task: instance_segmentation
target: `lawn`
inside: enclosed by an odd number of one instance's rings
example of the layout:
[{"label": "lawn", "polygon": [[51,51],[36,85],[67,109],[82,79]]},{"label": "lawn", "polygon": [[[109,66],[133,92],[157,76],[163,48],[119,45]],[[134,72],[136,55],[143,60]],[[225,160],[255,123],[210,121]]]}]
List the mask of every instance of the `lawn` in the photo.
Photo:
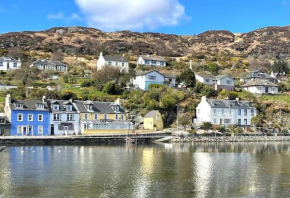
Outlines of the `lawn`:
[{"label": "lawn", "polygon": [[290,104],[290,96],[286,94],[280,94],[276,95],[262,95],[259,99],[263,101],[276,102],[285,102],[289,104]]}]

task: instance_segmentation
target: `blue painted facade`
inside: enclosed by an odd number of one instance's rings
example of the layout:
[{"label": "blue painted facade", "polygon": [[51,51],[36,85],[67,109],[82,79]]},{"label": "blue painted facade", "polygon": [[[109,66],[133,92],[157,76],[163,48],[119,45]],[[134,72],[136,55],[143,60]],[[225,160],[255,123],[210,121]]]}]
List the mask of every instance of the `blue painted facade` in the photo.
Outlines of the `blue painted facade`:
[{"label": "blue painted facade", "polygon": [[[11,110],[11,135],[14,136],[41,136],[50,135],[49,122],[49,111],[41,110]],[[39,115],[42,115],[42,121],[39,121]],[[22,116],[22,121],[19,120],[20,113]],[[32,116],[32,121],[31,118],[31,114]]]}]

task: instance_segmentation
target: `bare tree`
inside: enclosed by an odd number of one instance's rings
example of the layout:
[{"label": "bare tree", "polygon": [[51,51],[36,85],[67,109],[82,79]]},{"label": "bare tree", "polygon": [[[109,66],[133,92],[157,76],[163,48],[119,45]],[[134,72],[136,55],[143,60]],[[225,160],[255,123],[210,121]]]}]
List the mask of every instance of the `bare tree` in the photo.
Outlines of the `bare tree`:
[{"label": "bare tree", "polygon": [[94,78],[101,81],[105,82],[114,81],[118,81],[120,76],[120,69],[113,66],[112,66],[106,65],[108,66],[104,66],[101,70],[94,70],[92,76]]}]

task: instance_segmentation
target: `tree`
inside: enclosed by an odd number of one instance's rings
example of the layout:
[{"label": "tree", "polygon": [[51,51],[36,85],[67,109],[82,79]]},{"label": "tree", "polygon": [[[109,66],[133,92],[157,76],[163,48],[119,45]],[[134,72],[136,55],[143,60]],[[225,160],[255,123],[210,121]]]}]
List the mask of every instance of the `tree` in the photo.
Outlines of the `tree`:
[{"label": "tree", "polygon": [[238,93],[237,93],[233,91],[228,91],[224,89],[218,94],[218,95],[222,97],[224,99],[228,98],[230,100],[234,100],[238,97]]},{"label": "tree", "polygon": [[195,86],[196,82],[195,76],[194,72],[190,69],[189,68],[185,70],[180,74],[180,76],[179,77],[181,81],[183,81],[185,83],[186,87],[191,88],[193,88]]},{"label": "tree", "polygon": [[113,67],[115,66],[110,66],[108,65],[99,70],[95,71],[93,71],[92,77],[100,81],[106,82],[115,81],[117,82],[118,81],[120,76],[120,72],[119,68]]},{"label": "tree", "polygon": [[207,97],[216,97],[218,94],[218,92],[211,87],[205,85],[202,90],[201,94]]},{"label": "tree", "polygon": [[220,68],[219,67],[216,63],[210,63],[206,66],[208,66],[209,73],[210,71],[212,75],[217,75]]},{"label": "tree", "polygon": [[113,95],[114,94],[121,94],[122,90],[120,86],[120,85],[114,83],[114,82],[110,82],[108,83],[104,86],[102,91],[105,93]]},{"label": "tree", "polygon": [[283,61],[275,61],[273,65],[272,64],[272,68],[273,72],[278,73],[283,73],[285,72],[286,74],[289,73],[289,66],[287,62]]},{"label": "tree", "polygon": [[184,130],[187,128],[185,127],[191,124],[191,118],[190,120],[191,117],[187,114],[182,114],[184,115],[180,115],[178,118],[178,121],[179,125],[183,126],[184,128]]},{"label": "tree", "polygon": [[209,122],[204,122],[202,125],[202,129],[207,130],[214,128],[213,127],[211,123]]}]

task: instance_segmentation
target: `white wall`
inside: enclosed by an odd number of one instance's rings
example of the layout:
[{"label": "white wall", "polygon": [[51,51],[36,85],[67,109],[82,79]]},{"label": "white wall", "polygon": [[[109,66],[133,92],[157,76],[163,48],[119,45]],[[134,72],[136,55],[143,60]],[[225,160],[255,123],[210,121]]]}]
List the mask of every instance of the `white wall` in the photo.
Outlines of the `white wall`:
[{"label": "white wall", "polygon": [[206,102],[206,97],[203,96],[200,103],[198,105],[196,109],[196,115],[198,124],[200,124],[204,122],[211,122],[211,108],[207,101]]},{"label": "white wall", "polygon": [[104,60],[103,56],[100,56],[98,60],[97,61],[97,69],[100,70],[104,65],[105,67],[105,58]]},{"label": "white wall", "polygon": [[[197,74],[195,74],[195,76],[196,80],[207,85],[214,85],[215,83],[215,81],[213,79],[209,78],[203,77]],[[208,82],[205,81],[208,79]]]},{"label": "white wall", "polygon": [[[231,78],[227,76],[217,81],[217,85],[223,85],[230,86],[234,86],[234,80]],[[230,84],[227,83],[227,81],[230,81]]]},{"label": "white wall", "polygon": [[145,75],[141,75],[143,76],[137,76],[134,78],[133,79],[133,83],[134,87],[139,88],[143,90],[145,90]]},{"label": "white wall", "polygon": [[[148,73],[145,75],[140,76],[136,76],[135,79],[132,79],[133,84],[136,88],[138,87],[143,90],[146,90],[146,84],[150,83],[153,84],[156,82],[157,83],[163,83],[165,80],[164,76],[161,74],[155,71],[151,71],[153,72]],[[153,76],[157,77],[154,79],[156,80],[152,80],[148,77]]]},{"label": "white wall", "polygon": [[[17,62],[17,67],[14,67],[14,63],[13,62],[9,62],[5,61],[3,62],[3,66],[0,66],[0,70],[4,71],[16,69],[20,69],[21,67],[21,63],[19,62]],[[8,67],[8,62],[9,64],[9,70]]]},{"label": "white wall", "polygon": [[[50,113],[50,125],[52,125],[53,123],[54,127],[54,134],[57,135],[62,135],[66,132],[64,131],[59,131],[58,129],[58,125],[62,123],[72,123],[74,126],[74,130],[72,131],[68,131],[68,134],[72,134],[71,135],[75,133],[75,134],[79,134],[80,132],[80,128],[79,124],[80,120],[80,117],[78,113],[74,113],[74,121],[67,121],[67,114],[65,113],[60,113],[60,119],[59,121],[55,121],[54,118],[54,113]],[[49,130],[50,128],[50,126],[49,125]]]},{"label": "white wall", "polygon": [[[261,94],[266,93],[265,90],[265,86],[261,86],[261,90],[259,90],[259,86],[253,86],[249,87],[246,87],[243,89],[251,93],[256,93]],[[268,93],[273,94],[278,94],[278,87],[268,87]],[[275,91],[272,91],[272,88],[275,88]]]}]

